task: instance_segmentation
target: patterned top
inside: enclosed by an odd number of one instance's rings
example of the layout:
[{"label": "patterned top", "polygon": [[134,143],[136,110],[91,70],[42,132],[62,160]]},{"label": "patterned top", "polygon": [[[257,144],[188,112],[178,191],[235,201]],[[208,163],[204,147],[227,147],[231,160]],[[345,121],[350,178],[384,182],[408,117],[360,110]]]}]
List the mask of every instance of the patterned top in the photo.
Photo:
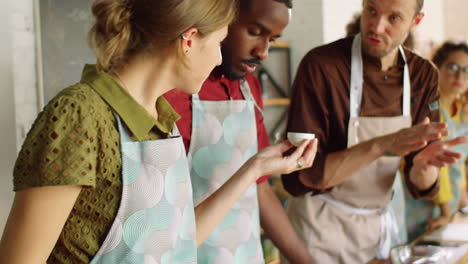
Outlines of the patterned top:
[{"label": "patterned top", "polygon": [[117,213],[121,195],[121,155],[118,128],[113,112],[117,112],[132,133],[132,139],[139,141],[153,139],[166,138],[179,117],[162,96],[157,102],[159,121],[153,118],[107,73],[97,73],[94,66],[88,64],[84,69],[81,82],[65,89],[52,99],[37,118],[28,134],[17,159],[14,171],[14,190],[17,191],[32,187],[64,185],[80,185],[84,187],[78,197],[61,233],[57,243],[48,259],[48,263],[89,263],[103,242]]},{"label": "patterned top", "polygon": [[[206,101],[241,100],[244,100],[240,87],[240,80],[231,80],[226,78],[219,66],[213,70],[208,78],[203,84],[201,89],[198,94],[201,100]],[[191,140],[192,126],[192,95],[175,89],[163,95],[181,116],[181,118],[177,123],[178,128],[183,138],[186,151],[188,152]],[[268,146],[269,142],[268,135],[265,126],[263,116],[256,107],[255,112],[257,132],[258,150],[259,151]],[[247,74],[245,79],[250,85],[252,95],[260,108],[263,109],[262,93],[262,89],[258,80],[253,74]],[[258,185],[268,180],[271,175],[267,175],[260,177],[257,181]]]}]

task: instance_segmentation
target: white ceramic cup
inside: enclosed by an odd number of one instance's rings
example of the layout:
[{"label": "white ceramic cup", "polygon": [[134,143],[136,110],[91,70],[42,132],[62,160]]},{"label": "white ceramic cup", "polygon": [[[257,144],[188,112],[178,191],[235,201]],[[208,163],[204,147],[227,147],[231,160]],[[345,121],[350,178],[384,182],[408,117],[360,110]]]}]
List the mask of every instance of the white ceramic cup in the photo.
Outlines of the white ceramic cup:
[{"label": "white ceramic cup", "polygon": [[288,132],[287,135],[288,140],[295,146],[299,146],[304,139],[313,139],[315,138],[315,134],[311,133],[304,133]]}]

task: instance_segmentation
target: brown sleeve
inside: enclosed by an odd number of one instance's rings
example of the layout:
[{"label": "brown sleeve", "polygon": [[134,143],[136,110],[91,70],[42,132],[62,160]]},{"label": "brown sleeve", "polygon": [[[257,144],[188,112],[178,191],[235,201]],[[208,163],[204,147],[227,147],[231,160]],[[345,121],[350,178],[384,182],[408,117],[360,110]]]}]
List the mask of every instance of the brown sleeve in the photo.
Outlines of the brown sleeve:
[{"label": "brown sleeve", "polygon": [[329,114],[327,105],[329,105],[327,97],[327,89],[328,85],[320,66],[317,62],[319,59],[311,51],[304,57],[299,67],[293,86],[288,119],[287,132],[301,132],[314,133],[319,142],[317,154],[312,167],[299,172],[304,175],[307,181],[304,183],[299,180],[299,173],[295,172],[287,175],[282,175],[282,181],[285,188],[289,193],[295,196],[301,195],[310,191],[314,191],[314,186],[319,186],[323,179],[323,173],[327,155],[326,146],[328,145],[329,137],[328,129],[329,127]]},{"label": "brown sleeve", "polygon": [[[427,72],[421,75],[421,81],[416,84],[412,83],[412,85],[418,85],[422,87],[421,92],[417,93],[411,100],[416,102],[412,109],[413,125],[414,125],[422,121],[425,117],[429,117],[432,122],[439,122],[440,118],[440,110],[438,106],[439,97],[438,86],[438,72],[431,64],[427,63],[423,68]],[[427,190],[419,190],[409,179],[409,173],[412,166],[412,160],[417,153],[411,153],[405,157],[405,181],[411,195],[417,198],[431,199],[436,195],[439,189],[439,180]]]}]

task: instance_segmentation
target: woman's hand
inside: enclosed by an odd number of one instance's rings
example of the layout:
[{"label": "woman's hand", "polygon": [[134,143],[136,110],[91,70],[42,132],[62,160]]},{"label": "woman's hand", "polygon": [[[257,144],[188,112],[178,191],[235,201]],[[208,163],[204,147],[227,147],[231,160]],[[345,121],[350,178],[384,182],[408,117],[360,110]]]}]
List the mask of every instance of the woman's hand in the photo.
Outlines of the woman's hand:
[{"label": "woman's hand", "polygon": [[448,216],[439,216],[439,217],[431,219],[429,219],[427,225],[427,229],[430,231],[434,230],[447,224],[450,222],[450,217]]},{"label": "woman's hand", "polygon": [[311,140],[305,140],[289,155],[284,155],[284,153],[290,150],[294,147],[290,142],[286,140],[274,145],[265,148],[255,155],[250,161],[252,165],[258,172],[258,177],[271,174],[288,174],[295,171],[311,167],[313,163],[317,150],[318,142],[316,138]]}]

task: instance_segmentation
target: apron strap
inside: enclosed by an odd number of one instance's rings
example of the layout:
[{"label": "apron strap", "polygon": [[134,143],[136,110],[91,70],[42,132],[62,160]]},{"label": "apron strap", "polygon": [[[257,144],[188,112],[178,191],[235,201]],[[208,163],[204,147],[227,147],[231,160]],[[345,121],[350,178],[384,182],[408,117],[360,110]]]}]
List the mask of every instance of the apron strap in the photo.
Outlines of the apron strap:
[{"label": "apron strap", "polygon": [[[354,118],[359,116],[362,101],[363,85],[363,72],[362,49],[362,41],[361,34],[357,34],[354,38],[352,46],[351,64],[350,103],[350,118]],[[410,89],[411,85],[408,66],[403,48],[399,45],[399,51],[403,59],[404,63],[403,93],[402,104],[402,116],[410,116]]]},{"label": "apron strap", "polygon": [[198,93],[194,94],[193,93],[191,97],[193,102],[195,99],[196,101],[200,101],[200,99]]},{"label": "apron strap", "polygon": [[410,116],[411,112],[410,107],[410,96],[411,92],[410,89],[411,87],[410,78],[408,65],[403,47],[400,44],[399,49],[400,53],[403,59],[405,65],[404,68],[403,92],[403,111],[402,109],[403,116]]},{"label": "apron strap", "polygon": [[180,132],[175,122],[173,128],[169,133],[169,137],[173,138],[174,137],[178,137],[180,136]]},{"label": "apron strap", "polygon": [[249,100],[253,102],[254,105],[261,115],[264,116],[264,112],[262,108],[258,105],[251,92],[251,89],[249,84],[246,79],[241,79],[240,82],[240,89],[242,93],[245,100]]},{"label": "apron strap", "polygon": [[130,136],[129,130],[126,126],[122,121],[119,115],[114,111],[113,113],[118,125],[118,131],[121,131],[125,133],[119,133],[120,135],[120,139],[121,143],[129,142],[133,142],[133,141]]}]

